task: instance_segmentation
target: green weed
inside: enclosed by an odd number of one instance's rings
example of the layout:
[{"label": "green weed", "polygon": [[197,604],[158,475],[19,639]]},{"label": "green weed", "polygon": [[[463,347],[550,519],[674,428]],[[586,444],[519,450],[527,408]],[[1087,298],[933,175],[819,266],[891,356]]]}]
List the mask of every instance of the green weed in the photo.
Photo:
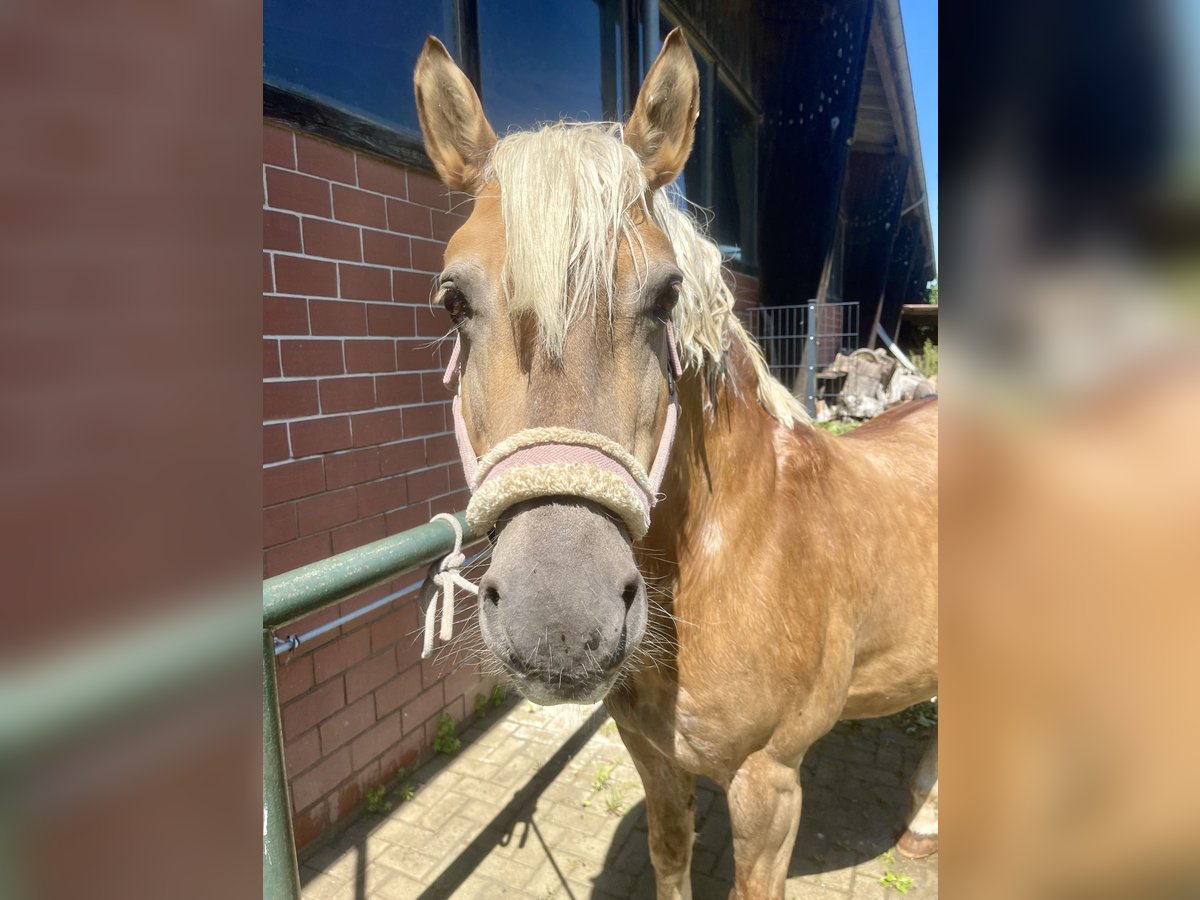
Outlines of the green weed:
[{"label": "green weed", "polygon": [[461,746],[461,741],[455,734],[455,722],[449,714],[442,714],[437,721],[434,748],[437,753],[452,754],[458,751]]},{"label": "green weed", "polygon": [[382,785],[370,790],[366,794],[366,807],[369,812],[381,814],[385,813],[391,810],[393,804],[385,799],[386,792],[386,788]]},{"label": "green weed", "polygon": [[913,880],[910,876],[893,872],[888,870],[879,881],[879,884],[890,887],[903,894],[907,894],[914,884]]}]

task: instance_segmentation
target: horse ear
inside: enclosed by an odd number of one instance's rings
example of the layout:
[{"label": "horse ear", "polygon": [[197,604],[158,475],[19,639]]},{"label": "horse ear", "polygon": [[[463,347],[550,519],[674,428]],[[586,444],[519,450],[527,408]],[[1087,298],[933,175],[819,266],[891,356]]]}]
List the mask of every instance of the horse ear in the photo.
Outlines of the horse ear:
[{"label": "horse ear", "polygon": [[444,46],[436,37],[428,36],[413,75],[417,109],[427,152],[442,180],[452,190],[473,192],[480,186],[484,162],[497,137],[485,117],[479,98],[467,77],[457,66]]},{"label": "horse ear", "polygon": [[625,132],[625,141],[641,158],[650,189],[656,189],[671,182],[683,168],[691,152],[699,109],[699,74],[691,51],[680,29],[675,27],[666,38],[658,56],[645,78]]}]

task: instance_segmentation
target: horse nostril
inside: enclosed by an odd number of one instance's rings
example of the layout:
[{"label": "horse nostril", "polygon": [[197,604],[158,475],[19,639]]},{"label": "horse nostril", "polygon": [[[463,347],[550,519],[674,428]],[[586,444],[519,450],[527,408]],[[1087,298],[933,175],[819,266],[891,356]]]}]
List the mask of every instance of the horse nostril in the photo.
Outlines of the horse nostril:
[{"label": "horse nostril", "polygon": [[500,598],[499,592],[493,586],[488,586],[483,589],[483,599],[494,606],[498,606]]},{"label": "horse nostril", "polygon": [[627,610],[631,607],[638,593],[638,584],[637,580],[633,580],[627,583],[622,593],[622,599]]}]

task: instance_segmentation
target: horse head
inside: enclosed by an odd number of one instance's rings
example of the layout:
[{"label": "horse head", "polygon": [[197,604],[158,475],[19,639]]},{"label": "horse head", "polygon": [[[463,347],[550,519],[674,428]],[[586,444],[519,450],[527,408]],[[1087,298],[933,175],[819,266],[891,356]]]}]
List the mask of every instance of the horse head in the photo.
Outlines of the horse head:
[{"label": "horse head", "polygon": [[455,387],[456,433],[472,495],[467,517],[476,531],[492,531],[494,550],[479,592],[479,623],[483,640],[525,695],[539,703],[592,702],[605,696],[645,636],[648,618],[647,587],[634,559],[633,544],[646,533],[674,433],[674,379],[680,375],[671,322],[683,278],[670,238],[653,214],[656,193],[678,175],[691,151],[699,97],[698,72],[687,44],[677,30],[666,39],[626,126],[558,124],[497,139],[472,85],[437,39],[428,39],[415,71],[416,99],[428,154],[447,187],[475,197],[470,216],[448,243],[436,293],[456,328],[456,348],[446,381]]}]

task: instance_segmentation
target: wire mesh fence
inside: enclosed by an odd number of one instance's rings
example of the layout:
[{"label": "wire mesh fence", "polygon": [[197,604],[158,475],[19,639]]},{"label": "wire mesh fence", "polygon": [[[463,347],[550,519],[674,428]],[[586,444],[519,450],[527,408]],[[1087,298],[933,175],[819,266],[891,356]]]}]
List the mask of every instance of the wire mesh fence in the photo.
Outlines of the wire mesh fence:
[{"label": "wire mesh fence", "polygon": [[804,402],[810,413],[815,413],[817,399],[832,401],[840,391],[842,376],[821,376],[819,372],[831,363],[839,352],[848,354],[859,347],[859,304],[856,300],[767,307],[753,307],[739,311],[739,317],[761,346],[772,374]]}]

